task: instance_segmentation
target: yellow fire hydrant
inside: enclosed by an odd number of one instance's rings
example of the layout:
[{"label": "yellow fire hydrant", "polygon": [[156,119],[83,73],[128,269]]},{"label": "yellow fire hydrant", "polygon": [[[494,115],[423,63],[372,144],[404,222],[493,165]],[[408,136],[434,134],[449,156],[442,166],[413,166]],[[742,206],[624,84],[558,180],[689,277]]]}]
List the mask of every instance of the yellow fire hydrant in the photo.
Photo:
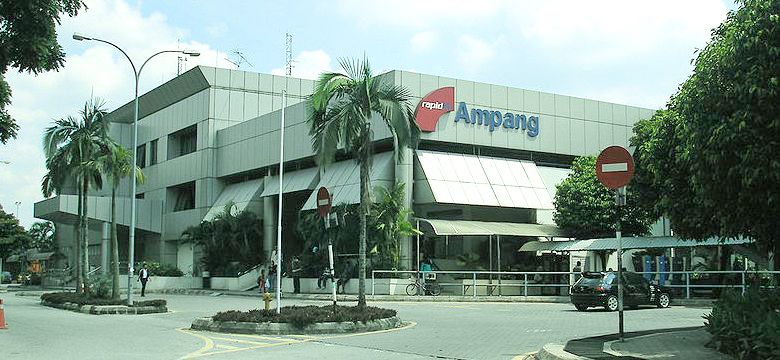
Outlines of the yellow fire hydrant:
[{"label": "yellow fire hydrant", "polygon": [[263,294],[264,308],[266,311],[270,310],[270,304],[272,300],[272,295],[269,293],[267,292]]}]

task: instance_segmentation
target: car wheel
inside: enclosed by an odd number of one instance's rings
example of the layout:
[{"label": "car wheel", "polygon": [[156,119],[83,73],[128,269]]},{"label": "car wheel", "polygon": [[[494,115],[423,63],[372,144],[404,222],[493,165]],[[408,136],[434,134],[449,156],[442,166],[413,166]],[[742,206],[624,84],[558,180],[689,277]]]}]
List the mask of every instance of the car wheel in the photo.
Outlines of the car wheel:
[{"label": "car wheel", "polygon": [[618,310],[618,298],[614,295],[610,295],[607,299],[605,305],[605,309],[609,311],[614,311]]},{"label": "car wheel", "polygon": [[668,308],[670,305],[670,299],[669,294],[665,293],[663,293],[659,295],[657,305],[660,308]]},{"label": "car wheel", "polygon": [[588,308],[588,306],[583,304],[574,304],[576,309],[579,311],[586,311]]}]

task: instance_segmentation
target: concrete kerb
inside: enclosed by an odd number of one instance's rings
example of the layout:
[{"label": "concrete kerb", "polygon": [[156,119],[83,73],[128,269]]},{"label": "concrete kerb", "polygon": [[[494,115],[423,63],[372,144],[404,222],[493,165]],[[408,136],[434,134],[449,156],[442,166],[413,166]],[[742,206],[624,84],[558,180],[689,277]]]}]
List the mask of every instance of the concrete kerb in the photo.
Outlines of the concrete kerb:
[{"label": "concrete kerb", "polygon": [[199,318],[193,321],[190,329],[197,330],[228,333],[267,335],[290,335],[333,334],[370,332],[397,328],[407,325],[396,316],[388,318],[375,320],[364,322],[332,322],[311,324],[303,328],[299,328],[289,323],[273,323],[269,322],[261,323],[240,322],[228,321],[223,322],[215,321],[211,318]]},{"label": "concrete kerb", "polygon": [[73,303],[65,303],[61,304],[44,301],[42,300],[40,305],[67,310],[86,314],[97,315],[137,315],[157,313],[165,313],[168,311],[166,306],[147,306],[133,307],[121,305],[108,305],[104,306],[92,305],[80,305]]},{"label": "concrete kerb", "polygon": [[550,343],[545,345],[544,345],[542,349],[535,355],[537,360],[587,360],[588,358],[569,353],[564,350],[564,345],[558,344]]}]

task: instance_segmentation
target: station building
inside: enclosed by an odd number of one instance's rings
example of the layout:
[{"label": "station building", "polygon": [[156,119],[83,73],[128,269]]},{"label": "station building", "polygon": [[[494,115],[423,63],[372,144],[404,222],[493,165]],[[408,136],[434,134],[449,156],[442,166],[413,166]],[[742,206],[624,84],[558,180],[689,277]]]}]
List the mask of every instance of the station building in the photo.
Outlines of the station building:
[{"label": "station building", "polygon": [[[483,268],[530,271],[538,267],[516,250],[529,241],[563,236],[552,220],[553,200],[557,185],[568,175],[571,162],[577,156],[597,154],[610,144],[627,147],[634,123],[653,115],[651,109],[505,86],[396,70],[383,74],[392,84],[404,86],[412,93],[417,121],[423,131],[418,149],[396,149],[391,134],[379,118],[373,121],[375,152],[371,173],[372,187],[406,183],[405,205],[414,211],[415,222],[425,234],[420,239],[405,239],[401,249],[402,262],[410,269],[421,250],[443,267],[464,267],[462,255],[473,254]],[[186,273],[199,274],[199,250],[180,242],[184,229],[210,219],[233,203],[232,211],[253,211],[263,219],[264,250],[273,249],[276,239],[279,150],[283,91],[286,95],[285,121],[283,246],[286,258],[302,248],[293,231],[298,212],[314,210],[316,190],[323,185],[331,191],[334,204],[359,202],[359,171],[355,161],[344,156],[321,171],[314,162],[307,122],[306,97],[313,92],[315,81],[235,70],[198,66],[140,96],[138,163],[145,173],[146,182],[137,187],[136,259],[175,265]],[[59,250],[71,259],[78,201],[74,188],[35,204],[35,217],[56,222]],[[110,212],[110,188],[89,193],[90,262],[107,267]],[[132,147],[132,101],[110,113],[112,136],[128,148]],[[126,262],[130,215],[130,198],[126,195],[118,200],[120,259]],[[127,179],[120,186],[119,194],[130,194]],[[654,233],[664,234],[663,226],[655,226]],[[393,155],[396,151],[403,154],[400,161]]]}]

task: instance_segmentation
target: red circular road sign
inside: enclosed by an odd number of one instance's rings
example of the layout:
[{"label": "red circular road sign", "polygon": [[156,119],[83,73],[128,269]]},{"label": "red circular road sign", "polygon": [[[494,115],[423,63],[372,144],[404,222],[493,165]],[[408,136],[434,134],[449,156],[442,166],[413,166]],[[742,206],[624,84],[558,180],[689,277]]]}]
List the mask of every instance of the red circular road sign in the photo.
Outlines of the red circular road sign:
[{"label": "red circular road sign", "polygon": [[324,218],[331,209],[331,200],[330,195],[328,191],[325,187],[320,187],[318,191],[316,201],[317,199],[317,207],[318,213],[321,218]]},{"label": "red circular road sign", "polygon": [[631,154],[624,148],[620,146],[610,146],[603,150],[599,155],[596,162],[596,174],[599,181],[610,189],[616,189],[624,186],[630,182],[634,172],[634,163]]}]

